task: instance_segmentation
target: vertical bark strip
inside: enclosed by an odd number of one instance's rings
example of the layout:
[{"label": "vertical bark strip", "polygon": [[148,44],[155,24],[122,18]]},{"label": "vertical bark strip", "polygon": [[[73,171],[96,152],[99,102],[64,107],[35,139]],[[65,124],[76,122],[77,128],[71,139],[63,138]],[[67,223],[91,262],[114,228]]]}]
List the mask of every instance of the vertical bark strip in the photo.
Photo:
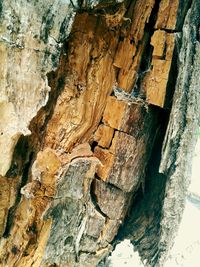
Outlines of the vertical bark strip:
[{"label": "vertical bark strip", "polygon": [[[163,247],[170,247],[173,243],[174,236],[176,232],[181,219],[185,203],[186,194],[190,176],[191,176],[191,165],[193,154],[197,140],[197,133],[199,125],[199,120],[200,110],[199,106],[200,100],[200,79],[199,75],[200,65],[199,21],[198,20],[200,12],[200,5],[197,1],[193,1],[191,8],[188,12],[184,23],[179,58],[179,70],[170,118],[164,142],[160,167],[160,172],[164,173],[168,178],[166,186],[166,194],[163,207],[161,223],[161,238],[159,248],[162,252]],[[161,255],[161,263],[165,261]]]}]

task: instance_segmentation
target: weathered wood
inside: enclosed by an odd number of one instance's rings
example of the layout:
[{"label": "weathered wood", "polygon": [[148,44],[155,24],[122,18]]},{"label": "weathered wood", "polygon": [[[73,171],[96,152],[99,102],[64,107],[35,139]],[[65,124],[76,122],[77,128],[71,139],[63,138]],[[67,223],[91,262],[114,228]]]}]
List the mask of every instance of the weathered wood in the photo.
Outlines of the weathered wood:
[{"label": "weathered wood", "polygon": [[171,33],[167,33],[164,31],[157,30],[159,31],[155,31],[151,39],[151,44],[153,48],[151,71],[150,69],[145,76],[143,83],[143,86],[146,92],[147,99],[148,103],[156,105],[161,107],[165,107],[164,106],[166,102],[167,88],[169,82],[169,78],[171,66],[173,58],[174,47],[175,41],[175,34]]},{"label": "weathered wood", "polygon": [[110,145],[113,137],[114,131],[114,129],[103,124],[100,124],[96,132],[95,131],[94,140],[95,141],[97,142],[99,146],[106,148],[108,148]]},{"label": "weathered wood", "polygon": [[[142,257],[152,267],[163,263],[175,229],[173,215],[181,216],[182,208],[177,202],[183,203],[186,184],[180,177],[186,177],[188,170],[188,162],[195,139],[193,128],[197,127],[197,121],[199,94],[199,25],[197,21],[199,9],[198,1],[194,0],[190,12],[188,1],[157,1],[153,0],[123,1],[35,1],[20,1],[16,3],[10,0],[0,2],[0,87],[1,91],[0,104],[0,201],[0,235],[1,239],[0,266],[19,267],[31,266],[88,267],[95,266],[109,254],[116,242],[126,237],[130,238]],[[176,87],[172,108],[171,105],[175,81]],[[187,12],[187,18],[182,32],[182,23]],[[160,148],[163,144],[162,160]],[[188,140],[192,140],[191,147]],[[168,125],[170,109],[171,113]]]},{"label": "weathered wood", "polygon": [[62,41],[67,37],[70,31],[73,18],[75,14],[71,7],[62,1],[55,2],[49,0],[47,5],[39,1],[35,5],[27,2],[19,1],[17,4],[10,0],[1,2],[0,42],[1,60],[1,79],[0,88],[1,92],[0,97],[1,128],[0,143],[1,141],[0,152],[0,174],[5,175],[9,168],[11,163],[14,148],[21,135],[30,135],[31,133],[28,127],[31,120],[35,116],[42,106],[46,105],[50,89],[48,83],[46,74],[58,67]]},{"label": "weathered wood", "polygon": [[[200,78],[199,74],[200,68],[199,16],[200,8],[198,1],[194,1],[186,17],[183,28],[182,44],[179,56],[179,71],[177,79],[172,108],[165,139],[163,143],[163,148],[160,168],[160,172],[168,176],[168,180],[166,186],[166,195],[163,207],[161,223],[161,232],[160,251],[164,247],[168,247],[167,251],[172,247],[174,238],[180,222],[185,205],[185,199],[191,175],[193,154],[197,140],[197,133],[200,121]],[[162,264],[165,260],[165,255],[161,255],[160,263]]]},{"label": "weathered wood", "polygon": [[[142,257],[147,259],[146,266],[163,266],[165,262],[167,255],[172,245],[181,219],[185,204],[185,198],[190,177],[193,152],[197,137],[197,131],[199,123],[199,117],[200,111],[199,106],[200,100],[199,57],[200,53],[198,33],[199,29],[198,19],[200,8],[198,1],[194,1],[191,8],[188,12],[184,23],[178,60],[178,75],[176,83],[171,113],[164,141],[162,143],[162,153],[158,150],[153,152],[156,167],[151,166],[151,159],[148,169],[146,198],[141,198],[140,202],[133,206],[132,214],[129,218],[124,228],[126,238],[130,238]],[[162,188],[165,188],[164,193]]]},{"label": "weathered wood", "polygon": [[155,27],[156,29],[160,29],[175,30],[176,28],[176,23],[178,20],[179,19],[178,16],[177,16],[180,3],[180,1],[176,0],[171,1],[161,0],[159,7],[158,16]]}]

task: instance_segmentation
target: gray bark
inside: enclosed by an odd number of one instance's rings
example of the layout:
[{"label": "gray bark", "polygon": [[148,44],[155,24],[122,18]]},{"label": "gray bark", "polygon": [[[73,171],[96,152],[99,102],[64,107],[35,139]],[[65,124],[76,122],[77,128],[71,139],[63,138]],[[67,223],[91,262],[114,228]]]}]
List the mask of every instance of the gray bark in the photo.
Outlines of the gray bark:
[{"label": "gray bark", "polygon": [[[1,241],[0,266],[18,267],[29,266],[70,266],[83,267],[96,266],[104,261],[116,244],[125,238],[129,238],[139,253],[143,262],[148,266],[163,266],[174,239],[184,209],[186,194],[190,176],[192,157],[196,141],[200,115],[200,32],[199,23],[200,5],[197,0],[189,1],[172,1],[178,4],[175,27],[166,26],[163,30],[156,21],[164,1],[98,1],[24,1],[5,1],[0,2],[0,157],[0,196],[1,200],[0,215],[0,233]],[[154,72],[156,60],[163,63],[172,60],[166,84],[167,95],[160,107],[147,99],[148,75]],[[153,53],[151,39],[155,32],[162,32],[166,38],[162,56]],[[176,43],[172,58],[167,58],[170,49],[167,37],[175,36]],[[153,79],[161,80],[160,88],[161,92],[164,79],[158,70]]]}]

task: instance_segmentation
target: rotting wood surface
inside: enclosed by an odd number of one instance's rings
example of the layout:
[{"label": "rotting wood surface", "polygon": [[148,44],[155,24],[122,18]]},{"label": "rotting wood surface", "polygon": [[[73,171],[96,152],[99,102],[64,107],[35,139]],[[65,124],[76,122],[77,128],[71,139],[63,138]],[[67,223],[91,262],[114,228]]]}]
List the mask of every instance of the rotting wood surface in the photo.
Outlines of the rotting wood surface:
[{"label": "rotting wood surface", "polygon": [[195,133],[198,124],[200,83],[199,78],[199,30],[198,17],[200,7],[197,0],[189,1],[142,0],[134,1],[84,1],[81,5],[69,0],[68,4],[63,1],[37,1],[31,3],[20,1],[15,7],[11,0],[0,2],[0,50],[2,55],[0,60],[1,98],[0,106],[1,150],[0,162],[1,184],[0,231],[1,239],[0,266],[18,267],[29,266],[66,266],[79,267],[96,266],[105,259],[116,243],[128,237],[138,250],[143,261],[150,266],[162,266],[181,217],[189,173],[191,152],[195,143]]}]

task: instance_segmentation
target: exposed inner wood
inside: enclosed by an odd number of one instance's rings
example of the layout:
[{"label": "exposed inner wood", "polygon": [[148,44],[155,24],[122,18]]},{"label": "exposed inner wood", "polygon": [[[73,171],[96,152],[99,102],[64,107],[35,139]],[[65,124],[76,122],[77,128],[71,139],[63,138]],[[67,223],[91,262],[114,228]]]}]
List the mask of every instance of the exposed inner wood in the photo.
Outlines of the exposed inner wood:
[{"label": "exposed inner wood", "polygon": [[[160,5],[154,0],[141,0],[122,3],[107,7],[103,10],[97,9],[77,12],[68,40],[64,41],[58,69],[48,74],[48,79],[51,92],[47,105],[41,109],[31,123],[30,128],[32,134],[28,139],[28,145],[17,154],[28,152],[19,158],[14,154],[11,167],[6,177],[0,177],[2,185],[0,192],[1,201],[0,214],[0,234],[3,238],[0,256],[0,266],[12,266],[19,267],[32,266],[36,267],[43,266],[95,266],[112,251],[116,236],[126,217],[135,212],[129,210],[135,206],[138,195],[142,197],[145,191],[145,180],[149,159],[153,160],[152,152],[157,144],[159,154],[163,140],[160,136],[160,131],[164,136],[168,119],[168,110],[164,121],[160,120],[161,109],[165,108],[175,47],[175,32],[179,1],[160,1]],[[163,199],[164,186],[161,180],[162,192],[156,187],[155,191]],[[161,203],[156,210],[159,214],[155,222],[159,225]],[[138,240],[143,236],[144,228],[134,237]],[[156,247],[149,256],[153,257],[156,252]],[[28,164],[27,171],[22,167],[24,163]],[[143,218],[149,222],[146,213]],[[147,258],[146,251],[143,256]]]}]

